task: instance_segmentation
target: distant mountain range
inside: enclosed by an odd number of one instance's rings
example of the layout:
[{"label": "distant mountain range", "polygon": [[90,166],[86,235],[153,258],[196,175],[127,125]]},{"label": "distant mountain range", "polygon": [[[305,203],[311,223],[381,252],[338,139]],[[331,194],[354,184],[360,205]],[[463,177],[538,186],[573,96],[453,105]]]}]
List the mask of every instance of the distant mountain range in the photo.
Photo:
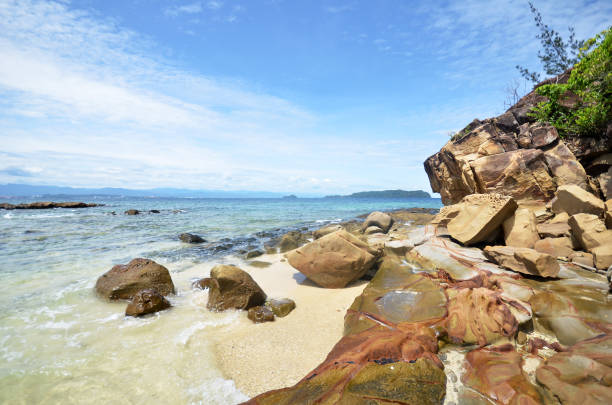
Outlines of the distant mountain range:
[{"label": "distant mountain range", "polygon": [[411,191],[399,190],[385,190],[381,191],[369,191],[359,192],[348,195],[343,196],[339,195],[335,195],[325,196],[325,198],[379,198],[392,199],[415,198],[431,198],[430,194],[424,191],[420,190]]},{"label": "distant mountain range", "polygon": [[20,184],[7,184],[5,185],[0,185],[0,197],[17,196],[21,197],[36,196],[69,196],[86,195],[140,197],[172,197],[195,198],[280,198],[286,195],[286,193],[251,191],[233,191],[211,190],[193,190],[170,188],[159,188],[142,190],[138,190],[119,188],[80,188],[53,186],[44,186]]}]

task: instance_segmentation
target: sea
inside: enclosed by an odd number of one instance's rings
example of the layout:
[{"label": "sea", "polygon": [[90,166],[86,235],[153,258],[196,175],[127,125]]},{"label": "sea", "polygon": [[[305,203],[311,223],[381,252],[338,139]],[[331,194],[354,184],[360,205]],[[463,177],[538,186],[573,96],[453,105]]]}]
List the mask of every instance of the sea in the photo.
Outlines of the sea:
[{"label": "sea", "polygon": [[[245,252],[260,248],[289,230],[315,229],[325,225],[350,220],[375,210],[385,211],[413,207],[441,208],[440,199],[366,199],[334,198],[222,199],[74,196],[67,198],[1,198],[0,202],[16,204],[37,201],[82,201],[104,205],[92,208],[37,210],[0,210],[0,338],[0,404],[235,404],[249,399],[216,366],[211,337],[228,332],[226,327],[245,315],[235,311],[216,313],[206,310],[206,292],[191,288],[192,282],[207,275],[213,265],[221,263],[239,263]],[[108,302],[96,296],[93,289],[97,278],[113,266],[138,257],[150,258],[169,268],[177,290],[169,299],[173,306],[170,310],[140,318],[124,317],[125,302]],[[208,242],[197,246],[182,243],[177,236],[183,232],[196,233]],[[131,216],[123,214],[127,209],[138,209],[142,214]]]}]

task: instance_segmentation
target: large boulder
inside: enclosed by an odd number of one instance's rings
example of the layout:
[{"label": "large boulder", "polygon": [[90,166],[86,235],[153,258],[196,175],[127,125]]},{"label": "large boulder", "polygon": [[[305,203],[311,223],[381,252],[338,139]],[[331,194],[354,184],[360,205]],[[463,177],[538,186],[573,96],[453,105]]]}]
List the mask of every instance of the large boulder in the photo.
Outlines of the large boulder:
[{"label": "large boulder", "polygon": [[510,217],[503,222],[504,236],[505,242],[507,246],[533,248],[535,243],[540,239],[538,232],[535,214],[530,210],[526,208],[520,208],[515,211],[514,215]]},{"label": "large boulder", "polygon": [[487,246],[484,250],[485,255],[493,261],[501,266],[523,274],[532,275],[543,277],[556,277],[560,269],[557,259],[548,254],[542,253],[532,249],[526,248],[517,248],[505,246]]},{"label": "large boulder", "polygon": [[535,243],[534,248],[536,251],[550,255],[553,257],[561,257],[568,258],[574,253],[572,241],[569,237],[560,237],[558,238],[545,238],[540,240]]},{"label": "large boulder", "polygon": [[375,263],[379,252],[372,248],[366,243],[346,231],[341,230],[322,237],[288,254],[287,259],[291,265],[321,287],[330,288],[341,288],[364,275]]},{"label": "large boulder", "polygon": [[584,249],[590,252],[595,248],[601,246],[612,246],[612,230],[608,230],[602,220],[597,215],[585,214],[581,213],[572,216],[569,221],[573,234]]},{"label": "large boulder", "polygon": [[209,295],[207,305],[208,309],[216,311],[223,311],[229,309],[239,309],[246,310],[254,307],[264,305],[267,296],[264,292],[248,273],[238,267],[229,265],[217,265],[210,272],[210,278],[206,278],[196,282],[200,288],[209,288]]},{"label": "large boulder", "polygon": [[390,215],[377,211],[376,211],[369,214],[365,220],[362,227],[363,230],[367,230],[367,228],[374,226],[380,228],[385,234],[389,229],[393,223],[393,219]]},{"label": "large boulder", "polygon": [[460,210],[457,216],[450,220],[447,227],[450,234],[453,238],[464,244],[469,245],[484,241],[503,224],[503,222],[513,214],[517,207],[516,202],[510,197],[498,194],[474,194],[462,198]]},{"label": "large boulder", "polygon": [[97,279],[95,287],[96,292],[101,296],[111,300],[122,299],[131,299],[138,291],[149,289],[154,289],[162,295],[174,294],[175,289],[170,274],[167,268],[151,260],[142,258],[135,258],[126,265],[117,265]]},{"label": "large boulder", "polygon": [[160,311],[170,307],[171,306],[170,302],[166,299],[154,289],[145,289],[147,290],[142,290],[133,295],[132,299],[126,309],[126,316],[132,316],[136,317]]},{"label": "large boulder", "polygon": [[593,214],[598,216],[602,216],[604,211],[604,202],[592,194],[575,185],[565,185],[567,186],[562,186],[557,190],[556,197],[552,204],[552,210],[556,213],[565,212],[571,215],[582,213]]}]

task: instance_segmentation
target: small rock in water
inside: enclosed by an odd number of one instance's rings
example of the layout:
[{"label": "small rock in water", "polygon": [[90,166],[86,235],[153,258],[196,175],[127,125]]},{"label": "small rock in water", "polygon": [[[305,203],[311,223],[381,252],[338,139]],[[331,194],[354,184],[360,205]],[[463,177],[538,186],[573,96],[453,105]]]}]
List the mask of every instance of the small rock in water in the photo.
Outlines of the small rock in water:
[{"label": "small rock in water", "polygon": [[125,215],[136,215],[140,214],[140,211],[135,209],[129,209],[131,210],[127,210],[123,213],[125,213]]},{"label": "small rock in water", "polygon": [[165,298],[154,289],[148,289],[140,291],[133,296],[131,301],[126,308],[126,316],[133,316],[135,317],[157,312],[170,307],[172,305]]},{"label": "small rock in water", "polygon": [[260,323],[274,321],[274,314],[271,310],[264,306],[259,306],[248,309],[248,318],[255,323]]},{"label": "small rock in water", "polygon": [[175,290],[171,277],[167,268],[151,260],[142,258],[135,258],[126,265],[117,265],[97,279],[95,287],[96,292],[101,296],[111,300],[122,299],[130,299],[139,291],[146,289],[154,289],[163,295],[173,294]]},{"label": "small rock in water", "polygon": [[151,210],[149,210],[149,213],[160,213],[160,211],[155,209]]},{"label": "small rock in water", "polygon": [[199,236],[194,234],[188,233],[183,233],[179,235],[179,238],[182,242],[187,243],[196,244],[200,243],[204,243],[207,241],[206,240]]},{"label": "small rock in water", "polygon": [[262,251],[257,249],[258,250],[253,250],[249,251],[246,255],[246,259],[249,259],[254,258],[260,256],[264,254]]},{"label": "small rock in water", "polygon": [[277,317],[284,317],[288,315],[296,306],[295,302],[293,300],[286,298],[281,299],[272,299],[266,302],[265,306],[269,308]]}]

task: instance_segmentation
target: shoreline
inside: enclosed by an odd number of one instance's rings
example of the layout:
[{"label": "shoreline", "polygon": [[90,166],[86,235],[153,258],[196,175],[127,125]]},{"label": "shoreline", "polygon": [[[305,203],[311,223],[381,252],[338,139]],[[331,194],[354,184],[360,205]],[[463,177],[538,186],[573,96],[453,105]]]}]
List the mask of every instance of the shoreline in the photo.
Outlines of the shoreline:
[{"label": "shoreline", "polygon": [[336,343],[342,338],[344,326],[344,315],[356,297],[361,293],[369,281],[360,280],[342,289],[326,289],[317,286],[283,260],[283,254],[271,254],[258,257],[257,261],[271,262],[269,267],[257,268],[242,260],[230,261],[250,274],[270,298],[290,298],[296,302],[296,309],[283,318],[276,318],[274,322],[255,324],[246,318],[246,313],[223,333],[213,338],[213,351],[218,366],[225,378],[231,379],[240,391],[251,398],[268,391],[292,386],[323,361]]}]

